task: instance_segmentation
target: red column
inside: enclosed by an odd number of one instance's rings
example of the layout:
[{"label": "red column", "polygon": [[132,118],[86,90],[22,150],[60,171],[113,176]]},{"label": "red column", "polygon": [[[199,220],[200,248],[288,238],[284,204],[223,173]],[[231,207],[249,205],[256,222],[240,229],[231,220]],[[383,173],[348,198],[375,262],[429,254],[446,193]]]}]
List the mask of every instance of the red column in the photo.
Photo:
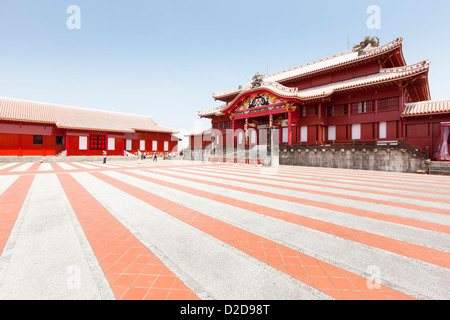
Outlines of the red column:
[{"label": "red column", "polygon": [[89,135],[87,137],[87,156],[90,156],[90,148],[91,144],[90,137],[90,132]]},{"label": "red column", "polygon": [[66,156],[69,156],[70,154],[70,142],[69,144],[70,138],[68,137],[70,137],[67,133],[66,138]]},{"label": "red column", "polygon": [[288,113],[288,144],[291,145],[292,145],[292,113],[290,110]]},{"label": "red column", "polygon": [[22,134],[19,134],[19,151],[18,156],[23,156],[23,146],[22,148],[23,141]]},{"label": "red column", "polygon": [[235,143],[235,120],[233,117],[232,122],[232,146],[234,149]]},{"label": "red column", "polygon": [[318,127],[317,135],[318,135],[317,139],[319,144],[323,144],[323,125],[319,124]]}]

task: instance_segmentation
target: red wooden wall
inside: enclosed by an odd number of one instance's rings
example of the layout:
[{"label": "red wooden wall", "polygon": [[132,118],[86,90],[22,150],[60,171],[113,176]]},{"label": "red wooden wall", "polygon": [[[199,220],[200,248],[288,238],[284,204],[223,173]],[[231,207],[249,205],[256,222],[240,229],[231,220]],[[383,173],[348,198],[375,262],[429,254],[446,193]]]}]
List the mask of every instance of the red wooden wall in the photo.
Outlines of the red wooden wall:
[{"label": "red wooden wall", "polygon": [[[66,130],[62,130],[51,124],[40,124],[5,121],[0,121],[0,156],[55,156],[66,150],[68,156],[101,156],[104,150],[90,150],[89,136],[94,135],[100,135],[105,136],[106,142],[105,149],[110,156],[121,156],[124,154],[125,140],[130,138],[133,142],[133,150],[129,151],[135,153],[140,148],[140,140],[146,140],[146,149],[142,150],[152,154],[152,140],[158,140],[158,148],[157,153],[162,154],[172,152],[177,152],[178,138],[172,138],[171,133],[160,133],[138,132],[131,134]],[[88,137],[88,146],[87,150],[79,150],[80,135]],[[107,146],[108,138],[114,138],[114,150],[108,150]],[[36,144],[34,140],[34,136],[42,136],[42,144]],[[164,151],[164,141],[169,141],[169,146],[168,151]],[[62,145],[57,145],[57,136],[62,138]]]}]

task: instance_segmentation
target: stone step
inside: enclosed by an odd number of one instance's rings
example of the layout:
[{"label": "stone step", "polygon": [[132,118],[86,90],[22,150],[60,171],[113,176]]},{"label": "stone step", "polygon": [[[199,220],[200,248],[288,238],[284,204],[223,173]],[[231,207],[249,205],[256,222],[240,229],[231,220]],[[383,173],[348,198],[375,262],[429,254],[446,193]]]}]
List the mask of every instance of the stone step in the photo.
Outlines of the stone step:
[{"label": "stone step", "polygon": [[450,162],[440,161],[431,161],[429,165],[429,174],[438,175],[450,175]]}]

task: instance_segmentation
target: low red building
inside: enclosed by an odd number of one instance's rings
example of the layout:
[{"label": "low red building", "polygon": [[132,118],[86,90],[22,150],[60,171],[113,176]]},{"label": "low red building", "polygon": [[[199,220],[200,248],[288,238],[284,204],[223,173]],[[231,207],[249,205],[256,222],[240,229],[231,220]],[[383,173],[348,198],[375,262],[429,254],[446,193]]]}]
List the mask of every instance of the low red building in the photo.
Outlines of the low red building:
[{"label": "low red building", "polygon": [[[430,64],[428,60],[410,65],[406,63],[402,49],[403,40],[399,38],[381,47],[377,38],[367,37],[361,44],[352,49],[339,54],[267,76],[255,75],[252,82],[240,86],[236,89],[212,95],[214,99],[225,103],[216,109],[197,112],[201,118],[211,118],[212,128],[221,132],[223,144],[236,146],[242,144],[250,148],[260,143],[264,136],[259,134],[260,130],[274,127],[279,129],[280,144],[292,145],[301,144],[312,144],[321,145],[333,143],[341,143],[402,140],[424,150],[428,150],[430,158],[437,160],[438,154],[448,146],[448,140],[445,135],[445,123],[450,122],[450,110],[448,102],[432,102],[431,98],[428,77]],[[442,154],[439,159],[442,160],[449,157]]]},{"label": "low red building", "polygon": [[135,154],[138,150],[142,152],[164,154],[174,152],[176,153],[179,139],[175,136],[175,131],[156,124],[152,117],[57,105],[53,104],[26,101],[8,98],[0,98],[0,156],[54,156],[62,154],[69,156],[101,156],[104,150],[111,156],[122,156],[127,152]]}]

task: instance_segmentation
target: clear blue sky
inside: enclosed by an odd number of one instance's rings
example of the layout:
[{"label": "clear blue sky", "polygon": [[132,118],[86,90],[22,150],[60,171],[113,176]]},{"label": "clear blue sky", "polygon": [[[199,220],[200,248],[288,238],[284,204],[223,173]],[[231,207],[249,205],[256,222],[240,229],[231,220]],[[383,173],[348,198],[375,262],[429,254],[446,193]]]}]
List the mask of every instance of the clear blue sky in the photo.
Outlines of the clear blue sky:
[{"label": "clear blue sky", "polygon": [[[256,72],[273,73],[347,50],[347,37],[352,47],[367,35],[378,36],[384,45],[400,36],[404,38],[404,53],[408,64],[431,59],[430,84],[433,99],[450,99],[450,46],[448,38],[450,6],[449,1],[351,0],[342,1],[246,0],[135,1],[73,0],[0,0],[0,96],[125,112],[150,115],[160,124],[176,129],[191,131],[197,118],[197,111],[214,107],[220,104],[212,99],[211,93],[233,89],[249,81]],[[69,30],[66,26],[68,5],[78,5],[81,10],[81,30]],[[369,30],[366,23],[370,15],[365,12],[370,4],[381,8],[381,30]]]}]

